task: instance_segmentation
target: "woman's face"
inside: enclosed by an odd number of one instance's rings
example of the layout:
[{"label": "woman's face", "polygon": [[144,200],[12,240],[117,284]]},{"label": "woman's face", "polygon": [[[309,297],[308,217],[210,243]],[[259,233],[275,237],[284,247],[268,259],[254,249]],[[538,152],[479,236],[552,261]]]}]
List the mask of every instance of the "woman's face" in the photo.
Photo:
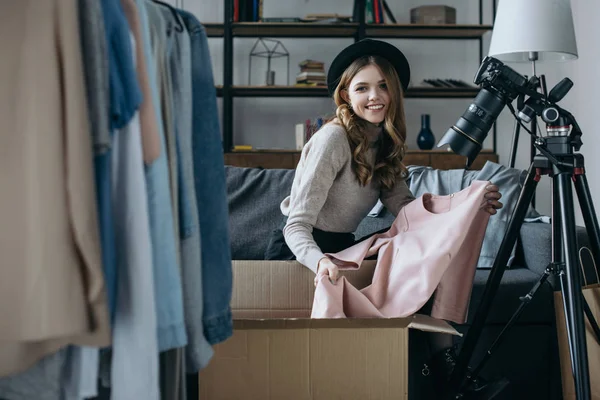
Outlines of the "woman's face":
[{"label": "woman's face", "polygon": [[376,125],[380,124],[384,119],[389,106],[390,98],[385,79],[377,66],[373,65],[368,65],[357,73],[351,81],[347,91],[347,96],[346,100],[350,103],[354,113],[359,117]]}]

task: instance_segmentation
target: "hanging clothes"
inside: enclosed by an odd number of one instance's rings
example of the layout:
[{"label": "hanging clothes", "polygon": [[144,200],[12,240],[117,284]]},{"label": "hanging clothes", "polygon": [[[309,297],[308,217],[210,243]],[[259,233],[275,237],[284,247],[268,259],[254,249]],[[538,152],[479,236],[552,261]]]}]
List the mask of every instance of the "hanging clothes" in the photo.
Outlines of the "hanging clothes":
[{"label": "hanging clothes", "polygon": [[[156,309],[157,315],[157,329],[159,352],[174,348],[184,347],[187,343],[187,337],[185,329],[180,268],[178,261],[174,216],[171,196],[168,160],[168,151],[161,151],[158,159],[146,167],[147,198],[152,243]],[[149,15],[153,5],[147,0],[136,0],[139,12],[144,44],[144,52],[148,70],[148,76],[152,93],[152,98],[160,140],[161,149],[166,149],[166,143],[161,114],[160,97],[157,63],[152,47],[150,19]]]},{"label": "hanging clothes", "polygon": [[115,134],[113,157],[113,202],[115,210],[116,233],[118,253],[119,290],[116,316],[114,326],[111,367],[111,400],[128,400],[136,398],[152,400],[158,400],[160,396],[158,380],[158,345],[156,333],[156,316],[150,228],[146,198],[146,186],[144,176],[140,125],[137,113],[128,126]]},{"label": "hanging clothes", "polygon": [[201,241],[200,233],[202,228],[199,224],[198,205],[195,188],[196,174],[194,170],[194,162],[192,148],[192,116],[193,104],[192,87],[191,42],[188,27],[189,14],[178,9],[178,21],[174,23],[179,23],[182,31],[175,31],[175,44],[172,60],[172,71],[179,71],[173,74],[174,100],[174,108],[176,112],[177,131],[183,180],[180,186],[180,229],[182,278],[184,301],[185,320],[188,339],[188,344],[185,350],[186,369],[188,374],[195,374],[201,369],[207,366],[214,353],[204,334],[203,317],[203,295]]},{"label": "hanging clothes", "polygon": [[0,236],[0,252],[3,256],[0,287],[0,376],[23,371],[45,356],[53,353],[68,344],[106,346],[110,344],[110,325],[101,256],[92,162],[92,140],[89,127],[76,0],[35,2],[27,0],[19,2],[5,2],[0,5],[0,47],[5,54],[12,54],[0,60],[0,72],[9,79],[0,84],[0,115],[5,125],[0,141],[0,184],[12,190],[3,192],[3,205],[0,215],[4,231]]},{"label": "hanging clothes", "polygon": [[193,168],[195,175],[195,183],[194,188],[196,192],[202,253],[203,321],[205,337],[211,345],[219,343],[229,338],[233,332],[232,315],[230,305],[232,294],[232,270],[224,160],[218,115],[217,99],[212,70],[211,58],[206,33],[199,21],[191,13],[181,12],[190,35],[192,64],[192,131]]},{"label": "hanging clothes", "polygon": [[[133,50],[130,40],[130,29],[119,0],[103,0],[90,5],[88,0],[80,0],[81,38],[86,80],[88,107],[91,116],[92,134],[93,138],[108,136],[111,140],[108,151],[95,154],[96,193],[99,211],[100,231],[105,280],[107,284],[111,321],[115,320],[117,303],[124,301],[118,299],[119,285],[119,276],[123,276],[123,262],[118,260],[124,256],[123,239],[119,250],[118,236],[124,232],[116,232],[118,220],[115,213],[122,205],[113,199],[115,164],[114,158],[120,156],[110,150],[115,139],[115,134],[129,125],[142,100],[134,63]],[[63,399],[68,400],[79,400],[95,396],[97,392],[97,381],[99,370],[99,348],[70,348],[65,368],[63,382]],[[98,47],[87,48],[88,43],[94,40],[100,42],[97,32],[86,26],[91,18],[96,18],[92,26],[103,26],[104,37],[107,44],[106,54],[100,53],[91,53]],[[101,103],[96,101],[103,95],[93,91],[105,88],[96,86],[105,79],[108,83],[107,102]],[[105,57],[108,69],[104,70],[97,68],[103,63],[95,58]],[[103,131],[96,134],[96,130],[108,128],[108,135]],[[123,199],[123,194],[118,192],[117,197]],[[116,174],[127,172],[124,168]],[[94,9],[100,5],[99,11]]]},{"label": "hanging clothes", "polygon": [[[81,46],[91,133],[94,152],[94,164],[102,256],[109,307],[112,317],[115,308],[116,284],[114,238],[114,228],[112,222],[110,179],[111,138],[109,126],[109,68],[107,39],[114,36],[114,30],[106,32],[103,8],[101,2],[89,0],[79,0],[77,5]],[[98,361],[98,348],[71,346],[45,358],[26,371],[0,380],[0,398],[9,398],[15,400],[36,398],[43,399],[61,399],[65,400],[89,398],[95,396],[97,391]],[[114,24],[107,25],[114,28]]]},{"label": "hanging clothes", "polygon": [[102,3],[96,0],[78,0],[78,6],[79,28],[85,79],[87,100],[93,146],[95,155],[101,154],[110,149],[111,145],[111,140],[109,122],[109,64],[108,57],[110,44],[106,40],[112,36],[113,32],[107,32]]},{"label": "hanging clothes", "polygon": [[4,377],[0,379],[0,399],[13,400],[63,400],[63,371],[66,364],[69,348],[66,348],[42,359],[30,368],[23,372]]},{"label": "hanging clothes", "polygon": [[[186,107],[190,107],[192,97],[186,98],[182,91],[189,90],[188,86],[184,88],[178,86],[183,82],[191,85],[191,77],[189,73],[189,59],[182,60],[182,36],[187,35],[183,28],[183,24],[174,8],[166,4],[152,1],[148,5],[149,14],[151,23],[151,36],[157,64],[158,78],[160,85],[161,108],[169,162],[171,195],[173,207],[177,252],[181,275],[185,273],[182,258],[182,241],[185,237],[185,232],[194,229],[189,220],[190,213],[189,194],[186,188],[188,181],[184,179],[182,170],[181,149],[180,141],[181,135],[186,134],[191,138],[191,113],[182,114]],[[183,384],[185,375],[184,352],[183,348],[169,350],[161,354],[161,388],[163,398],[184,400],[185,385]],[[182,61],[187,61],[188,78],[184,77]],[[182,280],[183,297],[185,302],[185,287]],[[181,129],[189,129],[184,134]],[[189,37],[187,53],[189,55]],[[194,262],[199,260],[185,260]],[[177,106],[184,107],[179,110]]]},{"label": "hanging clothes", "polygon": [[404,317],[414,314],[434,295],[431,317],[461,323],[465,322],[477,262],[490,214],[484,211],[486,187],[490,181],[474,181],[469,187],[448,196],[423,195],[403,207],[388,231],[373,236],[349,248],[333,254],[326,254],[334,263],[342,268],[358,268],[365,258],[377,253],[377,262],[372,284],[361,290],[354,287],[343,277],[333,285],[325,275],[319,279],[315,293],[312,312],[312,318],[369,317]]},{"label": "hanging clothes", "polygon": [[152,94],[149,80],[147,63],[144,56],[144,49],[141,23],[138,10],[134,0],[120,0],[126,18],[137,43],[135,50],[136,66],[136,76],[142,92],[142,99],[139,108],[139,115],[141,126],[141,134],[144,163],[148,166],[159,157],[161,151],[160,136],[156,122],[156,116],[152,101]]},{"label": "hanging clothes", "polygon": [[[99,367],[103,384],[110,386],[111,400],[160,397],[186,399],[185,375],[205,368],[213,354],[211,345],[227,339],[232,334],[231,301],[232,281],[223,156],[214,83],[206,33],[195,16],[149,0],[51,0],[39,4],[28,1],[0,6],[0,48],[20,56],[0,61],[0,72],[17,78],[0,86],[0,100],[9,135],[0,136],[0,184],[16,189],[2,197],[8,199],[3,218],[12,229],[1,236],[0,250],[9,262],[0,274],[0,399],[79,400],[97,396]],[[164,355],[163,374],[159,374],[159,354]]]},{"label": "hanging clothes", "polygon": [[174,44],[174,29],[171,10],[165,6],[150,0],[146,0],[146,8],[150,26],[150,36],[156,70],[156,76],[159,93],[160,104],[163,132],[165,137],[171,195],[171,202],[174,216],[173,221],[176,234],[180,231],[178,217],[179,213],[178,168],[178,159],[173,100],[173,89],[171,64],[169,60],[172,56]]}]

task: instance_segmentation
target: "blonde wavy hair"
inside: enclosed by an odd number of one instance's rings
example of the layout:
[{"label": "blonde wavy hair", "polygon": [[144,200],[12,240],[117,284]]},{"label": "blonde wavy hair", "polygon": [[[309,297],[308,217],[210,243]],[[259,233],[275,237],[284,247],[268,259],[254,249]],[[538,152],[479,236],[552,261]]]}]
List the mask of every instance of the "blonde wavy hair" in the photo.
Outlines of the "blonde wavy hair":
[{"label": "blonde wavy hair", "polygon": [[[369,182],[374,182],[387,189],[391,189],[399,178],[403,180],[407,175],[407,171],[402,162],[405,154],[406,127],[404,109],[403,94],[399,78],[395,69],[387,59],[376,56],[365,56],[355,60],[343,73],[333,96],[335,102],[337,106],[336,115],[339,121],[345,128],[352,152],[352,169],[361,185],[366,186]],[[373,167],[368,163],[367,153],[371,145],[365,131],[370,123],[355,115],[348,103],[343,96],[343,91],[347,91],[352,80],[359,71],[369,65],[374,65],[379,68],[386,82],[390,98],[390,102],[382,125],[383,133],[378,149],[375,163]]]}]

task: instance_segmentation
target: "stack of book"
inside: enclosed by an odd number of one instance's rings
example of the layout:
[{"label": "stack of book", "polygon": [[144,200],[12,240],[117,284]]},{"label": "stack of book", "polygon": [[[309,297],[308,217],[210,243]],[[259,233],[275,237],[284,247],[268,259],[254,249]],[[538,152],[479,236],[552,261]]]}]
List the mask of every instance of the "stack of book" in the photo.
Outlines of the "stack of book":
[{"label": "stack of book", "polygon": [[234,0],[234,9],[233,22],[258,22],[262,20],[263,10],[263,0]]},{"label": "stack of book", "polygon": [[323,62],[308,59],[303,61],[299,64],[300,70],[296,78],[296,86],[326,86],[326,76]]},{"label": "stack of book", "polygon": [[[396,23],[396,20],[388,5],[386,0],[365,0],[365,22],[368,24],[382,24],[386,23],[386,17],[392,23]],[[358,4],[359,2],[355,0],[354,4],[353,21],[357,22],[359,21],[358,14]]]}]

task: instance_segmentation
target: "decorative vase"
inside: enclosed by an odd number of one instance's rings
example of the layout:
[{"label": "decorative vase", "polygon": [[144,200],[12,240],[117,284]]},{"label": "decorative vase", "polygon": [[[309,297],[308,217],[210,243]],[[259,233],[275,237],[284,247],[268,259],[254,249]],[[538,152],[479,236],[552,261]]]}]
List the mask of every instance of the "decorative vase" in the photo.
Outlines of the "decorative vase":
[{"label": "decorative vase", "polygon": [[421,129],[417,137],[417,143],[418,147],[422,150],[431,150],[435,143],[435,137],[433,133],[430,128],[430,114],[421,114]]}]

